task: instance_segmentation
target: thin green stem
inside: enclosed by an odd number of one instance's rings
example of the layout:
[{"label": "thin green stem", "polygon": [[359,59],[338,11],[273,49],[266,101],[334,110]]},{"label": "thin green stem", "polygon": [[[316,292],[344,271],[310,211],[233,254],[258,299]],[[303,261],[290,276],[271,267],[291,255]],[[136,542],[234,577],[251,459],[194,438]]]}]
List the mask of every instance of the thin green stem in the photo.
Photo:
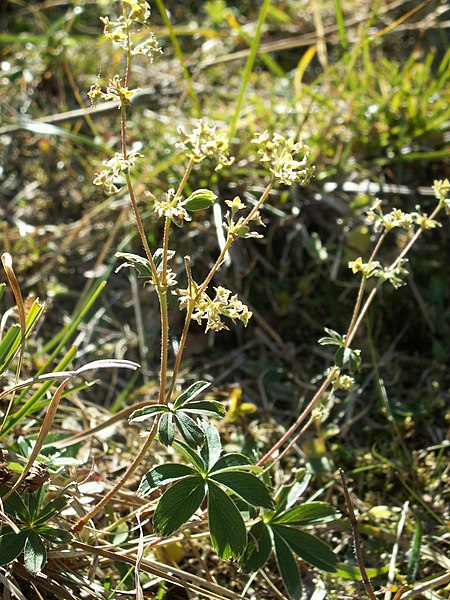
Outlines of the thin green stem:
[{"label": "thin green stem", "polygon": [[197,116],[200,116],[201,112],[199,101],[195,92],[190,74],[185,62],[183,53],[171,21],[168,15],[163,0],[156,0],[156,3],[159,10],[165,26],[167,27],[174,51],[179,61],[182,68],[188,94],[191,100],[195,112]]},{"label": "thin green stem", "polygon": [[193,311],[193,307],[189,304],[187,310],[184,324],[174,365],[170,385],[167,394],[167,401],[170,401],[171,396],[173,392],[178,374],[183,354],[185,348]]},{"label": "thin green stem", "polygon": [[231,140],[236,130],[248,83],[250,79],[253,68],[255,62],[263,28],[271,4],[271,0],[263,0],[263,2],[259,14],[255,35],[252,41],[249,54],[241,79],[241,86],[239,91],[233,116],[229,131],[229,140]]}]

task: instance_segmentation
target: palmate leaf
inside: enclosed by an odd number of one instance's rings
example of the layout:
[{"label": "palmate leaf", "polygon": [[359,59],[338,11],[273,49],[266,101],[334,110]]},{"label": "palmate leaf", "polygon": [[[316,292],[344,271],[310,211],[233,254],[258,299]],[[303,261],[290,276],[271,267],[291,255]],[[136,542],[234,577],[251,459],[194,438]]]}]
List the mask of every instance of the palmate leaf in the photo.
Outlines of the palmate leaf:
[{"label": "palmate leaf", "polygon": [[173,443],[173,447],[181,453],[195,468],[199,473],[203,474],[207,474],[207,467],[201,455],[197,451],[193,449],[185,442],[181,440],[177,440]]},{"label": "palmate leaf", "polygon": [[176,482],[167,490],[163,494],[154,513],[153,522],[156,532],[164,536],[168,536],[175,532],[178,528],[190,519],[200,506],[205,496],[205,480],[200,476],[195,475],[187,477]]},{"label": "palmate leaf", "polygon": [[306,490],[309,483],[312,477],[311,473],[308,473],[306,469],[302,468],[296,474],[294,483],[281,487],[277,493],[275,500],[277,508],[276,511],[277,514],[292,507],[299,499]]},{"label": "palmate leaf", "polygon": [[173,405],[173,409],[176,410],[183,406],[185,404],[189,402],[198,395],[205,389],[210,386],[210,383],[205,381],[198,381],[193,384],[178,397]]},{"label": "palmate leaf", "polygon": [[47,558],[47,554],[45,546],[40,537],[36,532],[30,531],[24,547],[24,566],[29,573],[35,576],[40,573],[45,565]]},{"label": "palmate leaf", "polygon": [[1,535],[0,536],[0,565],[5,565],[12,561],[20,555],[24,547],[29,534],[29,530],[23,530],[18,533],[13,532],[9,527],[3,526]]},{"label": "palmate leaf", "polygon": [[61,496],[52,500],[43,507],[39,512],[37,518],[34,522],[34,525],[37,526],[43,523],[55,515],[59,513],[69,504],[70,500]]},{"label": "palmate leaf", "polygon": [[214,480],[244,500],[244,501],[253,506],[258,506],[271,510],[273,507],[273,502],[271,497],[269,491],[262,481],[252,474],[247,472],[237,471],[231,471],[216,472],[210,475],[210,479]]},{"label": "palmate leaf", "polygon": [[173,414],[174,423],[176,423],[178,429],[184,439],[189,446],[196,448],[204,444],[204,432],[191,417],[181,411],[178,411]]},{"label": "palmate leaf", "polygon": [[173,413],[167,412],[162,414],[160,420],[158,424],[158,434],[160,442],[166,446],[172,446],[173,442],[174,442],[176,430],[173,417],[174,417]]},{"label": "palmate leaf", "polygon": [[323,502],[309,502],[296,507],[276,515],[270,522],[272,524],[288,524],[294,526],[304,526],[319,523],[323,523],[335,519],[337,516],[336,512],[330,504]]},{"label": "palmate leaf", "polygon": [[282,537],[289,546],[300,558],[322,570],[329,572],[336,572],[338,562],[337,557],[328,545],[316,537],[312,535],[296,529],[282,525],[271,524],[271,529],[274,535]]},{"label": "palmate leaf", "polygon": [[219,433],[216,428],[206,422],[204,425],[205,439],[204,445],[200,451],[200,454],[207,467],[208,471],[212,470],[214,465],[219,459],[222,449]]},{"label": "palmate leaf", "polygon": [[191,475],[196,475],[196,471],[187,465],[169,463],[156,466],[149,471],[142,477],[138,490],[138,496],[143,497],[148,496],[160,486]]},{"label": "palmate leaf", "polygon": [[[225,469],[239,467],[246,468],[254,466],[250,459],[246,456],[242,454],[238,453],[229,453],[219,458],[215,463],[211,471],[211,474]],[[256,472],[260,468],[255,467]]]},{"label": "palmate leaf", "polygon": [[291,549],[284,539],[277,534],[273,529],[274,549],[277,567],[290,598],[293,600],[300,600],[302,590],[302,586],[299,569],[294,555]]},{"label": "palmate leaf", "polygon": [[267,526],[263,521],[259,521],[250,528],[248,535],[248,542],[244,553],[240,561],[241,570],[245,573],[249,573],[257,571],[265,564],[272,550],[272,540]]},{"label": "palmate leaf", "polygon": [[[14,517],[18,520],[24,523],[28,523],[30,519],[30,516],[28,508],[23,501],[21,497],[18,493],[14,491],[3,503],[3,511],[11,517]],[[11,489],[6,486],[0,486],[0,496],[3,496]]]},{"label": "palmate leaf", "polygon": [[127,267],[131,267],[135,269],[138,273],[138,277],[152,279],[153,277],[151,267],[148,259],[132,253],[116,252],[115,256],[120,259],[124,259],[126,262],[122,263],[118,268],[116,272],[121,269]]},{"label": "palmate leaf", "polygon": [[130,415],[129,420],[130,423],[142,422],[157,415],[161,413],[170,412],[170,409],[165,405],[161,404],[154,404],[135,411]]},{"label": "palmate leaf", "polygon": [[214,548],[219,556],[223,559],[228,559],[237,558],[242,555],[245,549],[247,538],[245,525],[242,517],[236,505],[218,485],[209,480],[207,481],[208,490],[208,519],[211,538]]},{"label": "palmate leaf", "polygon": [[220,401],[204,400],[202,401],[192,401],[187,404],[183,405],[183,409],[191,413],[204,415],[211,416],[224,416],[226,412],[224,405]]},{"label": "palmate leaf", "polygon": [[35,531],[42,537],[53,543],[68,543],[72,539],[72,535],[67,531],[53,526],[47,525],[42,525]]}]

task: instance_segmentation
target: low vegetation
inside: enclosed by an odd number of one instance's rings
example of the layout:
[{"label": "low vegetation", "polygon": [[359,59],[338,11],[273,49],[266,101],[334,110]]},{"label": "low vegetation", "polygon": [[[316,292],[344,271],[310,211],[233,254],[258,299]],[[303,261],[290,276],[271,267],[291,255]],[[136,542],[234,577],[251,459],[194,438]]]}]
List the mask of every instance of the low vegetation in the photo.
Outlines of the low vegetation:
[{"label": "low vegetation", "polygon": [[80,0],[76,2],[6,3],[1,7],[2,147],[2,265],[0,343],[0,518],[0,588],[4,598],[273,599],[445,599],[449,593],[448,522],[449,277],[445,249],[448,244],[448,78],[450,54],[445,44],[445,8],[440,2],[260,2],[211,1],[198,3]]}]

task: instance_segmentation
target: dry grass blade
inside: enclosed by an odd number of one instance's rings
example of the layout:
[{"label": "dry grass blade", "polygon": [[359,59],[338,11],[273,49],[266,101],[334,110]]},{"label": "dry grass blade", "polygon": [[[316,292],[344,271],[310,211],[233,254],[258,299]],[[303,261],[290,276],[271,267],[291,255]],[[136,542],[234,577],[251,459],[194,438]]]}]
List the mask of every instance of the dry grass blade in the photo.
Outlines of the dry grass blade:
[{"label": "dry grass blade", "polygon": [[[187,587],[190,591],[200,594],[212,600],[239,600],[241,596],[217,584],[208,581],[202,578],[172,566],[165,565],[161,563],[147,559],[142,559],[140,567],[142,571],[152,574],[176,585],[183,588]],[[104,557],[112,561],[120,561],[132,566],[136,566],[136,559],[132,557],[102,549],[79,542],[73,541],[72,546],[96,555]]]},{"label": "dry grass blade", "polygon": [[358,523],[353,509],[353,505],[348,488],[345,474],[343,470],[339,468],[339,472],[350,519],[354,543],[355,554],[357,559],[358,565],[365,588],[370,600],[377,600],[371,583],[366,571],[362,551],[362,546],[359,531]]},{"label": "dry grass blade", "polygon": [[52,426],[59,404],[62,395],[71,378],[82,373],[103,368],[126,368],[134,370],[138,368],[139,364],[126,360],[109,359],[94,361],[85,365],[74,371],[68,372],[69,373],[58,387],[48,407],[44,418],[35,444],[26,464],[20,476],[14,485],[3,498],[8,498],[22,483],[29,472],[44,444],[46,438]]}]

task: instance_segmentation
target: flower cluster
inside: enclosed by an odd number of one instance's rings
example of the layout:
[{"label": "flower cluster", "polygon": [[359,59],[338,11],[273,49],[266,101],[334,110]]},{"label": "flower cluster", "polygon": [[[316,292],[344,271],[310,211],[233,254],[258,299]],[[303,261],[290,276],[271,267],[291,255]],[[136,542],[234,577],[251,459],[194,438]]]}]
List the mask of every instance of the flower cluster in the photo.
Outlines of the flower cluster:
[{"label": "flower cluster", "polygon": [[180,129],[179,141],[176,145],[186,152],[187,157],[196,163],[200,163],[207,158],[216,158],[218,162],[216,170],[220,170],[224,166],[230,166],[235,159],[227,155],[229,147],[227,132],[217,132],[216,127],[208,125],[202,119],[188,136]]},{"label": "flower cluster", "polygon": [[394,208],[388,213],[384,214],[381,205],[381,200],[377,199],[371,208],[367,212],[367,218],[373,224],[375,231],[380,231],[384,230],[388,232],[395,228],[411,229],[415,224],[422,229],[430,229],[441,226],[439,222],[428,217],[427,215],[420,212],[420,207],[417,207],[417,212],[406,213],[399,209]]},{"label": "flower cluster", "polygon": [[367,263],[363,263],[362,258],[358,257],[355,261],[351,261],[347,264],[354,274],[361,272],[364,277],[369,278],[375,276],[375,272],[380,269],[381,265],[378,261],[372,261]]},{"label": "flower cluster", "polygon": [[247,223],[252,221],[256,221],[260,225],[264,226],[261,216],[259,211],[254,212],[250,219],[242,216],[235,220],[235,216],[237,212],[246,208],[246,205],[241,200],[239,196],[235,196],[232,200],[226,200],[225,203],[230,207],[231,211],[227,212],[225,216],[225,221],[223,225],[228,235],[231,235],[235,239],[239,237],[242,238],[262,238],[263,236],[255,231],[251,231]]},{"label": "flower cluster", "polygon": [[109,100],[117,102],[119,110],[122,106],[130,104],[132,97],[140,88],[130,89],[122,85],[122,80],[117,74],[114,77],[110,79],[105,90],[103,90],[99,83],[91,86],[88,96],[90,99],[93,106],[100,100],[108,101]]},{"label": "flower cluster", "polygon": [[[303,184],[308,183],[314,171],[314,167],[309,164],[310,148],[301,141],[295,142],[293,138],[288,138],[276,133],[271,136],[267,130],[262,133],[256,135],[252,142],[259,146],[258,153],[260,157],[260,161],[263,165],[268,167],[274,178],[275,182],[290,185],[297,183]],[[299,161],[295,158],[298,154],[303,154]]]},{"label": "flower cluster", "polygon": [[346,374],[342,374],[340,368],[335,368],[335,373],[332,380],[333,391],[342,390],[347,391],[351,389],[355,382],[354,378]]},{"label": "flower cluster", "polygon": [[347,264],[354,274],[361,272],[365,278],[375,277],[383,281],[388,281],[396,288],[401,287],[404,283],[403,279],[408,273],[404,266],[408,259],[401,259],[397,261],[392,265],[388,267],[384,267],[377,261],[372,261],[368,263],[363,263],[362,258],[358,257],[355,261],[351,261]]},{"label": "flower cluster", "polygon": [[155,55],[161,53],[161,49],[153,33],[150,33],[149,37],[142,42],[136,45],[133,44],[130,34],[132,25],[135,24],[141,25],[146,23],[150,16],[150,8],[148,4],[145,0],[124,0],[123,4],[124,8],[124,15],[112,21],[107,17],[100,17],[104,27],[103,32],[106,38],[111,40],[121,48],[125,50],[132,55],[143,55],[149,58],[152,63]]},{"label": "flower cluster", "polygon": [[247,306],[241,302],[236,294],[233,296],[231,291],[221,286],[215,288],[216,296],[212,300],[204,291],[198,298],[198,286],[192,281],[189,289],[178,290],[181,310],[187,308],[191,303],[195,302],[192,318],[200,324],[204,319],[207,322],[206,331],[211,330],[215,331],[228,330],[228,328],[220,317],[225,317],[229,318],[234,322],[239,319],[246,327],[252,315]]},{"label": "flower cluster", "polygon": [[102,162],[105,168],[96,175],[93,181],[94,185],[101,186],[107,194],[114,194],[120,191],[120,187],[116,184],[122,183],[124,175],[133,167],[137,159],[144,156],[138,152],[130,151],[125,160],[123,153],[116,153],[110,160]]},{"label": "flower cluster", "polygon": [[151,192],[145,192],[146,195],[153,200],[153,209],[156,213],[158,217],[165,217],[179,221],[190,221],[191,217],[187,211],[183,206],[181,202],[181,197],[176,197],[175,189],[171,188],[164,196],[163,200],[160,200],[154,196]]},{"label": "flower cluster", "polygon": [[447,197],[450,190],[450,183],[448,179],[443,180],[435,180],[434,182],[433,189],[435,196],[439,201],[439,202],[444,204],[446,209],[447,214],[450,214],[450,201]]},{"label": "flower cluster", "polygon": [[388,281],[396,288],[400,287],[405,284],[403,279],[408,273],[404,266],[408,259],[401,259],[389,267],[383,267],[378,261],[374,261],[367,263],[363,263],[361,257],[358,257],[355,261],[351,261],[347,264],[354,274],[360,272],[365,278],[375,277],[383,281]]}]

